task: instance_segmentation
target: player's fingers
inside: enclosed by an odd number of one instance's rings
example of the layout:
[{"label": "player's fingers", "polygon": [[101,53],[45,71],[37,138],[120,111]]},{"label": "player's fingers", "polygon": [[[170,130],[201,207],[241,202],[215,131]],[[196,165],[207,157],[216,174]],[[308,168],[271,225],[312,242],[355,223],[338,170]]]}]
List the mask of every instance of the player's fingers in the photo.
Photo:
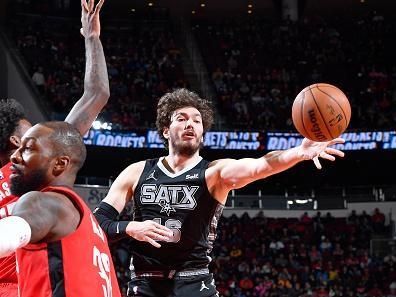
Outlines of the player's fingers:
[{"label": "player's fingers", "polygon": [[150,237],[146,237],[145,240],[147,242],[154,246],[154,247],[159,248],[162,246],[157,242],[151,238]]},{"label": "player's fingers", "polygon": [[104,2],[104,0],[100,0],[97,4],[95,8],[94,14],[100,13],[98,12],[100,11],[102,6]]},{"label": "player's fingers", "polygon": [[82,11],[84,12],[88,12],[88,8],[86,0],[81,0]]},{"label": "player's fingers", "polygon": [[164,231],[172,233],[172,230],[164,226],[153,221],[152,222],[153,226],[157,229],[160,229]]},{"label": "player's fingers", "polygon": [[83,28],[80,28],[80,33],[83,37],[84,35],[84,33]]},{"label": "player's fingers", "polygon": [[150,231],[145,233],[145,236],[150,238],[156,241],[168,241],[169,237],[165,235],[160,234],[155,231]]},{"label": "player's fingers", "polygon": [[155,231],[157,235],[162,237],[164,241],[168,241],[173,235],[173,232],[170,232],[162,230],[157,229],[156,231]]},{"label": "player's fingers", "polygon": [[171,238],[169,236],[165,236],[160,234],[158,234],[154,237],[156,238],[152,238],[156,241],[160,241],[167,242],[171,241]]},{"label": "player's fingers", "polygon": [[322,167],[320,163],[319,158],[317,155],[316,157],[315,157],[312,159],[317,169],[322,169]]},{"label": "player's fingers", "polygon": [[94,6],[94,0],[88,0],[88,9],[90,10],[88,10],[91,14],[93,12]]},{"label": "player's fingers", "polygon": [[332,145],[336,144],[345,143],[345,139],[341,138],[336,138],[334,139],[329,142],[329,145]]},{"label": "player's fingers", "polygon": [[319,154],[319,158],[320,157],[324,159],[330,160],[331,161],[335,161],[336,158],[335,157],[331,155],[326,153],[327,152],[322,152]]},{"label": "player's fingers", "polygon": [[325,152],[329,154],[334,155],[341,157],[344,157],[345,153],[337,149],[331,148],[329,148],[329,147],[325,149]]}]

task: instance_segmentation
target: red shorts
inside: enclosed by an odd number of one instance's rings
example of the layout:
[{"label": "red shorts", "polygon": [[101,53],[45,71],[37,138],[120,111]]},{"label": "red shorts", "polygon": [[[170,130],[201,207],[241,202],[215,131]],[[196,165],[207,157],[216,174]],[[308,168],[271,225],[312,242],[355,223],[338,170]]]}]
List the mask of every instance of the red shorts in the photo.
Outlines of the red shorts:
[{"label": "red shorts", "polygon": [[18,285],[14,283],[0,283],[0,297],[18,297]]}]

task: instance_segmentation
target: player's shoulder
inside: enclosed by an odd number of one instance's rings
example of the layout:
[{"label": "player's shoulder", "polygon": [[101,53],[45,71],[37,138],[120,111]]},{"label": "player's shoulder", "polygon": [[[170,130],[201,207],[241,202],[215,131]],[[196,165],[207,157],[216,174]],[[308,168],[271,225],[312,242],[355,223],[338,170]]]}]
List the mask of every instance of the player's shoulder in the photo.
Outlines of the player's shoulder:
[{"label": "player's shoulder", "polygon": [[127,172],[129,173],[141,170],[143,170],[145,166],[146,162],[146,160],[142,160],[144,161],[139,161],[131,164],[126,167],[123,171],[123,172]]},{"label": "player's shoulder", "polygon": [[121,172],[117,178],[117,181],[123,183],[130,184],[134,184],[135,180],[139,179],[140,176],[145,168],[146,160],[142,161],[141,161],[133,163],[128,166]]},{"label": "player's shoulder", "polygon": [[47,192],[35,191],[31,191],[22,195],[18,200],[14,208],[13,213],[14,213],[21,209],[28,209],[33,212],[36,210],[40,210],[45,208],[54,211],[63,208],[65,203],[65,195],[58,193],[49,191]]}]

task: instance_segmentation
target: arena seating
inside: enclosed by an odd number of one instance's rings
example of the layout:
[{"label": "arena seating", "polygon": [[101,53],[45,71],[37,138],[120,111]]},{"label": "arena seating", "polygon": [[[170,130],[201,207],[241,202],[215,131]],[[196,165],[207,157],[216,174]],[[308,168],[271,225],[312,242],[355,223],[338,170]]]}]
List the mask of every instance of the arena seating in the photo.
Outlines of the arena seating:
[{"label": "arena seating", "polygon": [[[353,212],[347,218],[334,218],[329,211],[324,217],[319,213],[311,218],[306,214],[299,218],[268,218],[261,215],[252,218],[246,213],[240,217],[233,215],[229,217],[222,217],[218,226],[218,234],[212,254],[214,260],[210,268],[215,275],[216,284],[221,296],[275,296],[387,296],[390,292],[390,287],[396,278],[396,258],[391,255],[370,254],[370,240],[375,237],[389,234],[390,226],[385,224],[383,219],[377,220],[378,215],[383,218],[377,211],[371,214]],[[121,287],[125,289],[128,281],[129,245],[133,245],[133,241],[123,240],[113,245],[113,254]],[[122,219],[131,219],[127,215]]]}]

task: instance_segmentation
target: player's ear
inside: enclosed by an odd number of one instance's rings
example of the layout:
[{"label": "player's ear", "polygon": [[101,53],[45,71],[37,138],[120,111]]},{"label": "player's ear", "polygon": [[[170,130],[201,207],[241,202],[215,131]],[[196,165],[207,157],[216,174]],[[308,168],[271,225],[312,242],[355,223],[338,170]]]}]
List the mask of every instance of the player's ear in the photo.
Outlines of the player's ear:
[{"label": "player's ear", "polygon": [[167,127],[163,129],[163,135],[165,139],[169,139],[169,127],[168,129]]},{"label": "player's ear", "polygon": [[19,148],[21,144],[21,138],[16,135],[11,135],[9,138],[9,139],[11,146],[11,147],[15,148]]},{"label": "player's ear", "polygon": [[69,156],[61,156],[56,158],[54,167],[53,168],[53,174],[54,176],[58,176],[64,172],[68,167],[69,166],[71,161]]}]

